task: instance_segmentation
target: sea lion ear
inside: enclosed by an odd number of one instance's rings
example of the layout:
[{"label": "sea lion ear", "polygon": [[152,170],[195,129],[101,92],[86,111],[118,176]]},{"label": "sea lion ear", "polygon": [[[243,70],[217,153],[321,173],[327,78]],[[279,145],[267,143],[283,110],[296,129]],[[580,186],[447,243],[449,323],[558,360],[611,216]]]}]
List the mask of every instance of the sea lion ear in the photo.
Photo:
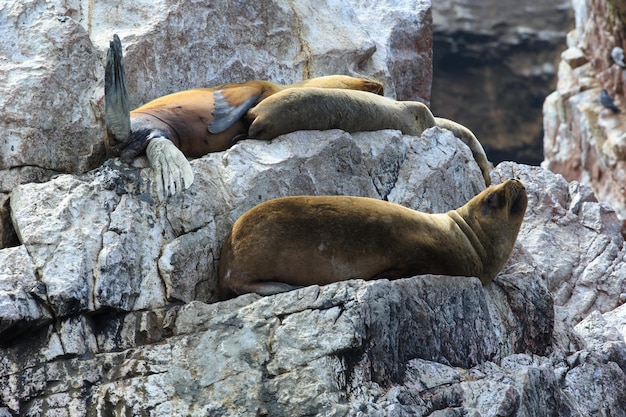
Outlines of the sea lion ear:
[{"label": "sea lion ear", "polygon": [[226,130],[242,118],[245,114],[257,101],[261,95],[261,91],[259,89],[246,86],[240,86],[218,90],[213,93],[214,99],[214,109],[212,113],[214,118],[212,122],[208,127],[209,133],[217,134]]}]

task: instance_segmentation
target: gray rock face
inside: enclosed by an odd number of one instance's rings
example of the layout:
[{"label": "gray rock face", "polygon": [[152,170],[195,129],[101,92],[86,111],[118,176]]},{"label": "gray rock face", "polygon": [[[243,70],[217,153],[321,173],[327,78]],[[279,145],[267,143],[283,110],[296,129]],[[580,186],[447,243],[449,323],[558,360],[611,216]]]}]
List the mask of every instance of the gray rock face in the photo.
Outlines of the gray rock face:
[{"label": "gray rock face", "polygon": [[[315,2],[280,0],[266,2],[224,1],[207,4],[186,0],[136,1],[131,4],[107,1],[37,1],[7,0],[0,7],[2,45],[0,49],[0,116],[0,204],[18,183],[46,181],[58,173],[85,172],[101,165],[105,159],[103,115],[104,56],[114,33],[119,34],[123,43],[130,102],[135,107],[160,96],[182,90],[264,78],[279,83],[289,83],[316,76],[339,74],[376,77],[385,82],[390,96],[429,98],[432,73],[430,1],[411,0],[393,9],[357,1],[333,0],[321,7]],[[0,205],[0,248],[14,245],[16,238],[7,216]],[[370,15],[381,21],[376,25],[370,24]]]},{"label": "gray rock face", "polygon": [[0,67],[0,128],[3,138],[0,148],[0,173],[12,168],[35,167],[48,171],[61,171],[68,172],[85,171],[98,165],[104,160],[104,146],[102,140],[102,126],[98,118],[99,105],[98,92],[102,69],[98,52],[83,27],[75,21],[59,15],[44,2],[30,1],[6,1],[0,7],[3,24],[0,30],[3,38],[0,54],[3,58]]},{"label": "gray rock face", "polygon": [[[233,415],[334,415],[338,416],[457,415],[585,415],[596,410],[623,413],[626,353],[623,330],[623,275],[608,267],[624,256],[615,216],[585,187],[565,183],[561,177],[538,168],[508,163],[494,169],[493,182],[516,176],[527,185],[530,203],[518,245],[508,263],[492,284],[484,287],[474,278],[427,276],[391,281],[351,281],[264,297],[251,294],[215,304],[215,269],[223,239],[237,216],[258,202],[288,194],[353,194],[382,198],[428,211],[444,211],[462,204],[482,188],[482,176],[468,149],[448,132],[434,127],[417,139],[391,131],[351,134],[339,131],[291,133],[271,142],[243,141],[229,150],[191,161],[197,181],[184,193],[160,206],[152,201],[150,168],[126,166],[114,160],[86,175],[62,175],[46,183],[21,185],[12,192],[12,211],[22,246],[0,250],[0,255],[15,265],[1,273],[0,305],[12,307],[2,320],[3,345],[0,349],[0,408],[6,415]],[[547,259],[561,240],[559,223],[572,242],[568,248],[572,255],[561,264]],[[592,256],[608,274],[589,282],[576,260]],[[607,255],[592,255],[599,240],[605,239]],[[571,297],[550,295],[566,285]],[[615,287],[603,291],[604,280]],[[581,307],[580,298],[594,300]]]},{"label": "gray rock face", "polygon": [[[420,101],[430,103],[431,83],[433,78],[432,67],[432,26],[431,5],[429,1],[409,0],[389,0],[372,2],[365,0],[349,0],[360,21],[365,22],[365,28],[376,44],[376,52],[366,66],[367,73],[385,82],[386,95],[401,100]],[[380,69],[384,69],[384,73],[379,73]]]},{"label": "gray rock face", "polygon": [[[132,170],[116,161],[110,161],[101,168],[83,176],[62,175],[47,183],[23,185],[15,188],[11,196],[12,217],[20,240],[26,248],[39,279],[46,286],[48,306],[58,318],[108,308],[121,311],[132,311],[162,306],[173,300],[188,302],[192,300],[215,301],[215,265],[222,242],[230,226],[244,211],[269,198],[291,194],[341,194],[385,198],[402,203],[412,203],[407,190],[427,195],[427,178],[454,183],[453,191],[422,200],[421,204],[431,210],[446,210],[462,205],[481,189],[480,179],[466,181],[476,165],[465,165],[472,157],[467,148],[446,131],[433,127],[419,141],[391,130],[350,135],[340,131],[294,133],[272,142],[247,141],[223,153],[210,154],[192,162],[196,180],[187,193],[163,206],[155,204],[150,169]],[[456,153],[463,153],[465,159],[456,159]]]},{"label": "gray rock face", "polygon": [[[590,185],[600,200],[611,204],[617,212],[621,222],[622,233],[626,236],[626,194],[622,186],[626,180],[626,150],[624,143],[626,124],[624,116],[626,97],[624,86],[626,79],[626,73],[620,63],[611,57],[612,50],[626,47],[623,34],[626,23],[626,16],[623,12],[626,6],[622,0],[606,2],[573,1],[576,26],[568,35],[567,49],[562,53],[558,72],[558,83],[555,90],[546,99],[544,105],[544,167],[561,174],[569,181],[579,181]],[[603,106],[599,98],[602,90],[606,90],[621,113],[616,113]]]},{"label": "gray rock face", "polygon": [[[483,178],[467,147],[445,130],[433,127],[417,138],[390,131],[350,134],[338,131],[292,133],[270,142],[244,141],[228,150],[191,161],[196,180],[190,189],[162,204],[154,200],[153,174],[141,157],[130,166],[114,159],[89,172],[100,146],[101,78],[100,54],[114,31],[122,34],[136,103],[182,88],[259,77],[288,82],[302,76],[360,68],[394,79],[395,95],[408,94],[401,73],[429,55],[402,42],[415,25],[428,31],[428,2],[406,2],[412,13],[403,14],[390,3],[372,5],[376,22],[363,23],[363,16],[369,16],[364,3],[328,2],[327,8],[277,1],[261,5],[233,2],[203,4],[168,1],[115,4],[87,2],[5,2],[0,13],[10,24],[1,28],[4,37],[0,75],[10,80],[0,102],[4,122],[2,158],[13,159],[14,145],[23,161],[0,172],[1,232],[11,217],[11,247],[0,248],[0,416],[243,416],[458,416],[463,415],[574,416],[626,414],[626,330],[624,244],[614,212],[608,205],[597,202],[590,188],[535,167],[503,162],[491,173],[494,184],[515,176],[526,183],[530,205],[514,253],[494,282],[484,287],[474,278],[424,276],[392,281],[350,281],[265,297],[251,294],[218,303],[215,296],[216,272],[222,242],[233,222],[247,209],[270,198],[298,194],[353,194],[384,199],[426,212],[444,212],[463,204],[483,188]],[[25,126],[38,126],[54,149],[30,149]],[[32,106],[34,96],[44,99],[47,107]],[[333,44],[313,43],[332,34]],[[85,96],[64,92],[69,84]],[[49,177],[57,171],[88,171]],[[53,121],[69,131],[48,128]]]}]

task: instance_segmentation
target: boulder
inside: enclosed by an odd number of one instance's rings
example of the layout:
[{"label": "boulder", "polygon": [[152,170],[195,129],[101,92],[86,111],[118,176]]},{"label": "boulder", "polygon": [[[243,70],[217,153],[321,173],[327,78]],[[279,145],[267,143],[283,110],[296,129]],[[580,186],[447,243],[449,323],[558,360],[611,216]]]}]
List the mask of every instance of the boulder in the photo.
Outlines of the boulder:
[{"label": "boulder", "polygon": [[[10,80],[0,105],[6,126],[3,157],[19,161],[0,172],[1,232],[12,247],[0,248],[0,415],[58,416],[117,415],[187,416],[224,415],[308,416],[509,415],[624,415],[626,378],[624,244],[613,208],[597,201],[591,188],[538,167],[503,162],[491,172],[494,184],[513,177],[523,179],[529,195],[529,208],[513,254],[495,281],[483,287],[478,279],[429,275],[396,280],[348,281],[265,297],[250,294],[218,303],[215,291],[221,244],[234,221],[250,207],[274,197],[302,194],[359,195],[383,199],[427,212],[444,212],[462,205],[484,187],[483,177],[468,148],[444,129],[433,128],[414,138],[392,130],[350,134],[338,130],[297,132],[266,142],[245,140],[230,149],[190,161],[196,180],[188,190],[164,202],[156,201],[152,170],[141,157],[130,165],[113,158],[100,165],[103,54],[113,31],[120,34],[126,50],[132,99],[136,104],[174,90],[252,78],[270,78],[281,83],[330,72],[367,73],[396,80],[389,95],[407,95],[408,67],[417,74],[429,57],[426,50],[429,13],[427,2],[378,3],[369,10],[363,2],[329,1],[322,7],[278,0],[260,5],[237,2],[200,3],[168,0],[119,5],[102,2],[8,2],[0,7],[5,38],[1,54],[15,58],[0,64],[0,73]],[[23,126],[38,126],[51,149],[24,146],[33,136]],[[50,105],[32,108],[35,92]],[[569,61],[586,66],[572,53]],[[405,37],[414,24],[421,30]],[[414,97],[429,97],[427,89]]]},{"label": "boulder", "polygon": [[[404,136],[395,131],[350,134],[337,130],[322,132],[298,132],[284,136],[271,142],[245,141],[226,151],[208,155],[191,162],[196,180],[188,191],[162,205],[155,202],[151,169],[134,169],[115,160],[108,161],[103,167],[83,175],[61,175],[46,183],[30,183],[16,187],[11,194],[11,211],[17,234],[47,291],[48,308],[58,317],[107,309],[130,311],[161,307],[172,301],[215,301],[216,263],[223,240],[233,222],[246,210],[261,202],[274,197],[298,194],[332,194],[359,195],[386,199],[410,206],[418,201],[413,195],[428,195],[415,208],[431,211],[445,211],[463,204],[484,187],[480,179],[472,177],[477,166],[467,148],[448,132],[438,128],[431,128],[420,138]],[[433,193],[429,181],[455,184],[449,192]]]}]

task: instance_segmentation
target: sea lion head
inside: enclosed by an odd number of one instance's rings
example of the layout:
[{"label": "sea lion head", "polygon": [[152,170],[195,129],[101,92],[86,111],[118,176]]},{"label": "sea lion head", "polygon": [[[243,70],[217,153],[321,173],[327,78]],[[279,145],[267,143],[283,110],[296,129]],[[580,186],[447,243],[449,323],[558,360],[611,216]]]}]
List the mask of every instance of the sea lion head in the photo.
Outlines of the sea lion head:
[{"label": "sea lion head", "polygon": [[456,211],[465,221],[471,229],[482,246],[482,249],[476,248],[483,259],[483,272],[479,278],[485,284],[493,280],[510,256],[524,217],[528,201],[525,187],[522,182],[516,179],[512,179],[498,185],[493,185],[484,190]]}]

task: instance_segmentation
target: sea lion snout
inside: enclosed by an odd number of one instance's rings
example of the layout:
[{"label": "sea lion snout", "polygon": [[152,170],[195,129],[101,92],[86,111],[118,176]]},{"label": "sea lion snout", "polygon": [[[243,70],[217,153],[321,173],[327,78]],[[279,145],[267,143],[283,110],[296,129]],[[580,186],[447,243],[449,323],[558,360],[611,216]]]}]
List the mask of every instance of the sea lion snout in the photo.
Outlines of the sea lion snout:
[{"label": "sea lion snout", "polygon": [[496,186],[492,186],[483,191],[483,202],[482,215],[487,216],[496,211],[501,211],[505,210],[510,216],[515,216],[525,212],[527,204],[527,197],[525,187],[523,183],[516,179],[512,179]]},{"label": "sea lion snout", "polygon": [[513,216],[524,215],[527,207],[528,199],[526,189],[523,183],[519,180],[515,179],[507,180],[507,191],[509,195],[507,199],[510,203],[509,213]]}]

